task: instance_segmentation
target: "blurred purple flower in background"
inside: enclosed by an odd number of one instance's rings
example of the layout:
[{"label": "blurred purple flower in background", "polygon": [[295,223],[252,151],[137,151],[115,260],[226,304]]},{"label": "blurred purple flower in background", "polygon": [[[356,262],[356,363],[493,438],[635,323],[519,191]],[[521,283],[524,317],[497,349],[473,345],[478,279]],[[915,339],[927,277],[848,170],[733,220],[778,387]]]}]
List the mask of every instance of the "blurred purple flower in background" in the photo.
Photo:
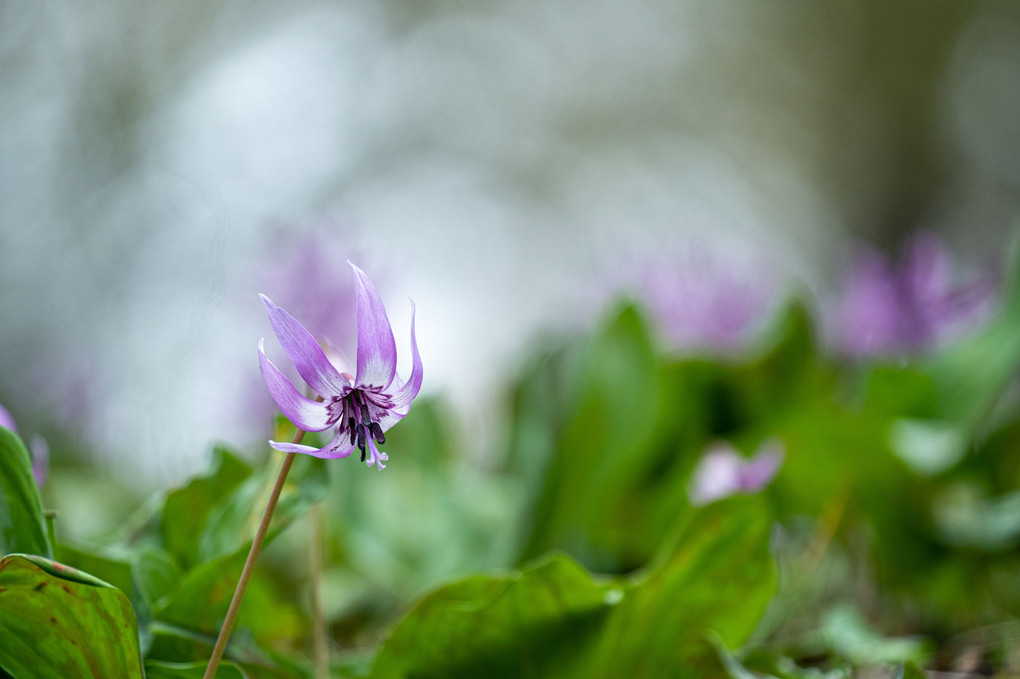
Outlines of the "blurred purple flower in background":
[{"label": "blurred purple flower in background", "polygon": [[[338,347],[353,345],[356,340],[356,294],[345,274],[337,269],[337,262],[362,260],[353,231],[340,221],[323,219],[302,230],[282,229],[272,237],[244,288],[249,291],[252,286],[262,290],[295,317],[302,319],[302,324],[322,346],[327,356],[337,364],[352,365],[351,359]],[[244,427],[263,427],[276,411],[275,405],[263,389],[246,385],[241,390],[248,395],[237,409],[235,416]],[[292,367],[284,367],[283,371],[291,380],[299,377]],[[248,377],[251,373],[245,368],[244,373]]]},{"label": "blurred purple flower in background", "polygon": [[898,269],[884,255],[869,247],[863,247],[853,261],[840,297],[835,307],[834,342],[839,350],[851,356],[888,355],[924,351],[986,319],[994,305],[996,290],[991,276],[960,283],[954,280],[952,256],[938,237],[930,233],[919,233],[908,242]]},{"label": "blurred purple flower in background", "polygon": [[17,434],[17,428],[12,416],[10,414],[1,404],[0,407],[0,426],[7,428]]},{"label": "blurred purple flower in background", "polygon": [[682,351],[705,351],[717,354],[730,354],[744,350],[769,318],[769,314],[777,301],[775,275],[765,263],[703,253],[687,252],[683,254],[640,259],[632,268],[639,273],[631,287],[635,295],[644,301],[667,341],[674,349]]},{"label": "blurred purple flower in background", "polygon": [[693,473],[689,493],[689,499],[693,505],[703,505],[739,493],[748,494],[758,492],[774,479],[778,472],[785,456],[783,445],[778,440],[770,439],[761,445],[753,457],[749,459],[742,456],[727,442],[717,442],[711,446],[698,463]]},{"label": "blurred purple flower in background", "polygon": [[705,350],[717,353],[731,353],[744,349],[767,319],[776,299],[775,286],[766,266],[740,266],[734,262],[724,263],[711,256],[689,257],[675,259],[668,267],[658,262],[643,267],[640,293],[669,342],[678,350]]},{"label": "blurred purple flower in background", "polygon": [[352,237],[342,224],[324,221],[315,228],[301,233],[283,232],[272,242],[268,258],[273,265],[261,269],[258,282],[260,288],[265,290],[296,317],[301,318],[304,326],[316,337],[322,339],[328,337],[335,343],[346,346],[355,341],[355,294],[346,277],[337,273],[337,262],[363,260],[357,248],[350,245]]},{"label": "blurred purple flower in background", "polygon": [[411,324],[412,370],[409,381],[404,384],[396,374],[396,348],[391,328],[381,299],[372,283],[359,268],[351,264],[356,276],[357,364],[355,376],[334,366],[308,331],[297,321],[265,296],[261,296],[278,339],[303,379],[322,399],[314,401],[302,396],[287,377],[266,357],[263,347],[264,340],[259,341],[259,357],[263,378],[271,394],[283,413],[301,430],[319,432],[337,426],[336,436],[320,450],[306,445],[270,441],[272,448],[289,453],[303,453],[324,458],[340,458],[349,456],[356,445],[362,452],[362,460],[381,469],[388,457],[375,446],[385,442],[384,433],[406,415],[422,384],[422,365],[416,344],[413,302]]},{"label": "blurred purple flower in background", "polygon": [[[31,437],[29,448],[32,456],[32,467],[33,475],[37,485],[41,488],[47,478],[49,465],[49,450],[47,442],[40,435],[36,434]],[[18,434],[17,428],[13,418],[4,407],[0,404],[0,425]]]}]

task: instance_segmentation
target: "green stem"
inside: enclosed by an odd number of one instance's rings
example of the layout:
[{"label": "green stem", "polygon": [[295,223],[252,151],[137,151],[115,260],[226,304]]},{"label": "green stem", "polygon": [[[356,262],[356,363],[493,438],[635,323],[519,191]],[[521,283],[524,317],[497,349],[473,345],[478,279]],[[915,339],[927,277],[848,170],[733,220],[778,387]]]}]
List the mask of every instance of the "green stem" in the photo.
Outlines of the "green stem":
[{"label": "green stem", "polygon": [[[240,609],[257,558],[260,552],[269,528],[271,520],[296,453],[287,453],[281,467],[253,541],[239,580],[204,675],[202,679],[214,679]],[[299,430],[293,440],[293,444],[301,443],[306,432]]]}]

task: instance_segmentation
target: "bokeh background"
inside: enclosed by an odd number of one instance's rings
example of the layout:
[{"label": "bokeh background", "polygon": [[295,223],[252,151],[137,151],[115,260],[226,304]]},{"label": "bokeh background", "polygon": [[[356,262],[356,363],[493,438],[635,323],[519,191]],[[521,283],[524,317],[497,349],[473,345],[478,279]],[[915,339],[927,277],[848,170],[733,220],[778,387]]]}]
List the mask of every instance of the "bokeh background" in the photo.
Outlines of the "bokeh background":
[{"label": "bokeh background", "polygon": [[264,291],[322,333],[350,347],[349,257],[373,276],[386,301],[404,361],[413,296],[428,393],[442,394],[456,415],[467,453],[483,459],[501,445],[501,380],[550,327],[583,326],[619,291],[640,295],[650,275],[684,275],[694,288],[715,279],[762,296],[752,307],[799,289],[810,290],[823,316],[862,240],[893,254],[919,229],[940,235],[955,254],[960,275],[995,277],[1020,206],[1020,7],[1008,0],[785,2],[654,0],[426,2],[259,2],[230,0],[145,3],[102,0],[89,3],[0,3],[0,396],[24,431],[45,434],[54,460],[99,465],[108,477],[157,488],[203,467],[214,439],[245,447],[268,437],[270,405],[258,378],[255,347],[271,331],[255,293]]}]

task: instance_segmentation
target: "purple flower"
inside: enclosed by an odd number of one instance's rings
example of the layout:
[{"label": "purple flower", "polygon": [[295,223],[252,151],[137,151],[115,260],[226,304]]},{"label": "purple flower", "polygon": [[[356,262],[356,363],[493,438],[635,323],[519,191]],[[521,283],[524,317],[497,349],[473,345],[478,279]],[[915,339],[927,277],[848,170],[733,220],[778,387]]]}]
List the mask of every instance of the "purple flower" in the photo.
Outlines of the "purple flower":
[{"label": "purple flower", "polygon": [[338,370],[304,327],[265,295],[261,295],[276,335],[301,377],[322,400],[314,401],[301,395],[291,382],[264,354],[264,340],[259,341],[259,355],[262,375],[270,393],[285,416],[302,430],[316,432],[338,427],[333,440],[323,448],[317,449],[304,445],[269,441],[271,446],[280,451],[310,454],[317,457],[333,459],[350,456],[356,444],[361,451],[361,460],[382,469],[388,457],[375,446],[385,442],[384,432],[405,416],[422,383],[422,366],[416,342],[413,301],[411,325],[412,372],[406,384],[396,375],[396,345],[382,301],[372,283],[359,268],[352,264],[355,275],[357,329],[357,357],[356,376]]},{"label": "purple flower", "polygon": [[752,459],[743,458],[729,443],[721,442],[714,444],[699,461],[693,474],[689,494],[690,502],[695,505],[703,505],[739,493],[755,493],[762,489],[776,476],[784,458],[784,451],[781,443],[773,439],[762,444]]},{"label": "purple flower", "polygon": [[0,404],[0,426],[4,427],[17,434],[17,428],[13,418],[7,410]]},{"label": "purple flower", "polygon": [[[344,346],[354,343],[355,294],[345,280],[336,275],[335,262],[345,260],[361,259],[357,249],[351,246],[352,234],[342,224],[326,221],[307,232],[282,232],[270,241],[268,255],[275,264],[269,268],[259,266],[258,285],[271,290],[271,294],[295,316],[302,319],[302,325],[321,341],[325,337]],[[376,281],[380,274],[376,271]]]},{"label": "purple flower", "polygon": [[[40,435],[36,434],[31,437],[29,449],[32,455],[32,467],[33,475],[38,487],[42,487],[48,475],[49,461],[49,450],[47,442]],[[0,425],[18,434],[17,428],[12,415],[0,404]]]},{"label": "purple flower", "polygon": [[719,260],[709,255],[689,255],[685,261],[673,261],[667,266],[661,262],[645,264],[640,292],[674,348],[690,350],[704,350],[724,354],[741,350],[761,327],[776,299],[774,283],[763,266],[739,266]]},{"label": "purple flower", "polygon": [[862,249],[853,263],[841,298],[837,306],[835,329],[836,343],[843,352],[856,356],[907,353],[922,351],[985,318],[993,305],[994,289],[987,279],[964,285],[955,284],[952,275],[952,258],[940,240],[932,234],[920,233],[908,243],[900,268],[896,270],[887,258],[873,249]]}]

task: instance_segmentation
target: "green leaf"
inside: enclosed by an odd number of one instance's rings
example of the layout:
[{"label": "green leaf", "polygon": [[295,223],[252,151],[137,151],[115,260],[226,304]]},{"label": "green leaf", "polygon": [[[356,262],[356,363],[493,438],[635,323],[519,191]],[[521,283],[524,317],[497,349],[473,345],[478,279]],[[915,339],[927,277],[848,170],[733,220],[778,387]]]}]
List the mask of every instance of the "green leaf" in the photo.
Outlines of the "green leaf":
[{"label": "green leaf", "polygon": [[396,629],[381,650],[373,669],[372,677],[459,677],[564,676],[597,634],[609,610],[606,600],[610,585],[596,582],[581,566],[565,555],[554,555],[520,572],[502,576],[473,576],[442,588],[425,597]]},{"label": "green leaf", "polygon": [[705,507],[693,515],[675,538],[675,544],[664,551],[644,577],[633,584],[608,621],[603,640],[587,667],[588,677],[614,667],[606,676],[651,677],[699,677],[701,664],[713,665],[717,660],[704,640],[710,631],[726,646],[732,648],[742,645],[752,633],[778,586],[769,548],[770,513],[760,497],[735,497]]},{"label": "green leaf", "polygon": [[824,374],[820,368],[814,328],[808,311],[803,301],[793,298],[785,304],[762,337],[755,353],[748,362],[734,367],[733,383],[740,408],[749,419],[756,419],[767,413],[772,414],[789,407],[811,394],[811,389]]},{"label": "green leaf", "polygon": [[[687,494],[691,471],[707,446],[721,438],[750,453],[764,440],[777,434],[781,423],[832,392],[835,376],[820,360],[806,307],[796,300],[787,305],[749,357],[743,361],[715,362],[703,358],[678,360],[657,355],[641,314],[632,307],[623,307],[570,362],[573,389],[561,389],[554,379],[531,379],[518,398],[517,413],[528,419],[514,430],[514,458],[518,463],[527,452],[547,458],[542,491],[527,521],[525,543],[519,559],[533,558],[550,549],[564,549],[593,569],[609,572],[629,572],[644,565],[678,517],[690,511]],[[558,429],[540,410],[527,408],[527,398],[534,398],[541,408],[563,412]],[[524,453],[518,449],[526,445],[535,448]]]},{"label": "green leaf", "polygon": [[586,346],[577,360],[566,420],[553,457],[544,474],[544,488],[534,510],[521,559],[533,558],[553,548],[564,548],[588,563],[607,569],[620,568],[613,544],[620,536],[620,506],[637,479],[643,477],[655,461],[648,453],[656,434],[656,423],[660,413],[660,380],[656,358],[647,326],[635,308],[628,306],[619,311],[599,334]]},{"label": "green leaf", "polygon": [[919,665],[914,662],[905,662],[898,670],[894,679],[927,679],[927,675]]},{"label": "green leaf", "polygon": [[172,555],[164,550],[152,547],[143,547],[134,552],[133,559],[134,576],[137,586],[150,605],[154,605],[161,601],[173,591],[182,576],[181,569]]},{"label": "green leaf", "polygon": [[149,631],[151,639],[146,655],[147,660],[156,660],[168,662],[185,663],[204,658],[210,658],[216,638],[214,634],[198,633],[190,630],[159,622],[153,622],[150,627]]},{"label": "green leaf", "polygon": [[[199,633],[216,636],[221,625],[249,550],[245,547],[237,552],[203,564],[185,574],[174,589],[153,611],[154,618],[162,623]],[[297,636],[302,632],[301,617],[292,603],[281,600],[266,573],[257,568],[250,582],[237,624],[238,628],[249,627],[258,642],[279,641]]]},{"label": "green leaf", "polygon": [[935,355],[926,363],[938,387],[940,412],[939,416],[973,426],[977,424],[990,410],[997,398],[1012,380],[1020,363],[1020,237],[1014,237],[1012,270],[1002,306],[995,317],[981,329]]},{"label": "green leaf", "polygon": [[[208,662],[182,663],[171,663],[160,661],[147,661],[145,665],[146,679],[202,679]],[[238,666],[229,662],[222,662],[216,672],[217,679],[248,679],[248,675]]]},{"label": "green leaf", "polygon": [[38,556],[10,555],[0,560],[0,655],[0,666],[13,676],[37,679],[65,679],[69,677],[115,677],[129,679],[142,677],[135,616],[125,595],[117,589],[90,575]]},{"label": "green leaf", "polygon": [[110,557],[67,544],[58,544],[57,551],[61,563],[81,571],[94,575],[102,581],[120,589],[124,594],[130,596],[133,588],[132,571],[130,564],[124,560]]},{"label": "green leaf", "polygon": [[448,418],[442,408],[442,404],[433,398],[419,397],[415,401],[409,415],[400,422],[400,426],[386,432],[386,450],[394,460],[402,460],[405,453],[413,453],[417,464],[425,469],[440,470],[450,463],[452,458],[450,436],[445,424]]},{"label": "green leaf", "polygon": [[52,557],[53,553],[42,510],[39,492],[32,473],[30,455],[18,436],[4,427],[0,427],[0,554],[23,553]]},{"label": "green leaf", "polygon": [[873,666],[879,664],[922,660],[927,654],[927,641],[918,637],[886,637],[872,629],[852,605],[843,605],[830,610],[824,618],[820,632],[827,650],[857,666]]},{"label": "green leaf", "polygon": [[210,470],[206,474],[194,477],[188,484],[168,494],[164,503],[160,527],[165,549],[175,555],[188,567],[206,560],[200,552],[202,541],[210,515],[243,481],[252,475],[252,467],[225,449],[217,447],[214,451]]},{"label": "green leaf", "polygon": [[759,498],[744,497],[714,504],[694,514],[651,567],[631,580],[596,578],[566,555],[552,555],[519,572],[501,576],[475,576],[450,584],[428,595],[399,623],[377,656],[371,677],[574,677],[611,676],[644,677],[705,676],[703,670],[719,667],[719,659],[706,639],[710,633],[731,647],[745,643],[775,590],[775,573],[769,552],[769,514]]}]

